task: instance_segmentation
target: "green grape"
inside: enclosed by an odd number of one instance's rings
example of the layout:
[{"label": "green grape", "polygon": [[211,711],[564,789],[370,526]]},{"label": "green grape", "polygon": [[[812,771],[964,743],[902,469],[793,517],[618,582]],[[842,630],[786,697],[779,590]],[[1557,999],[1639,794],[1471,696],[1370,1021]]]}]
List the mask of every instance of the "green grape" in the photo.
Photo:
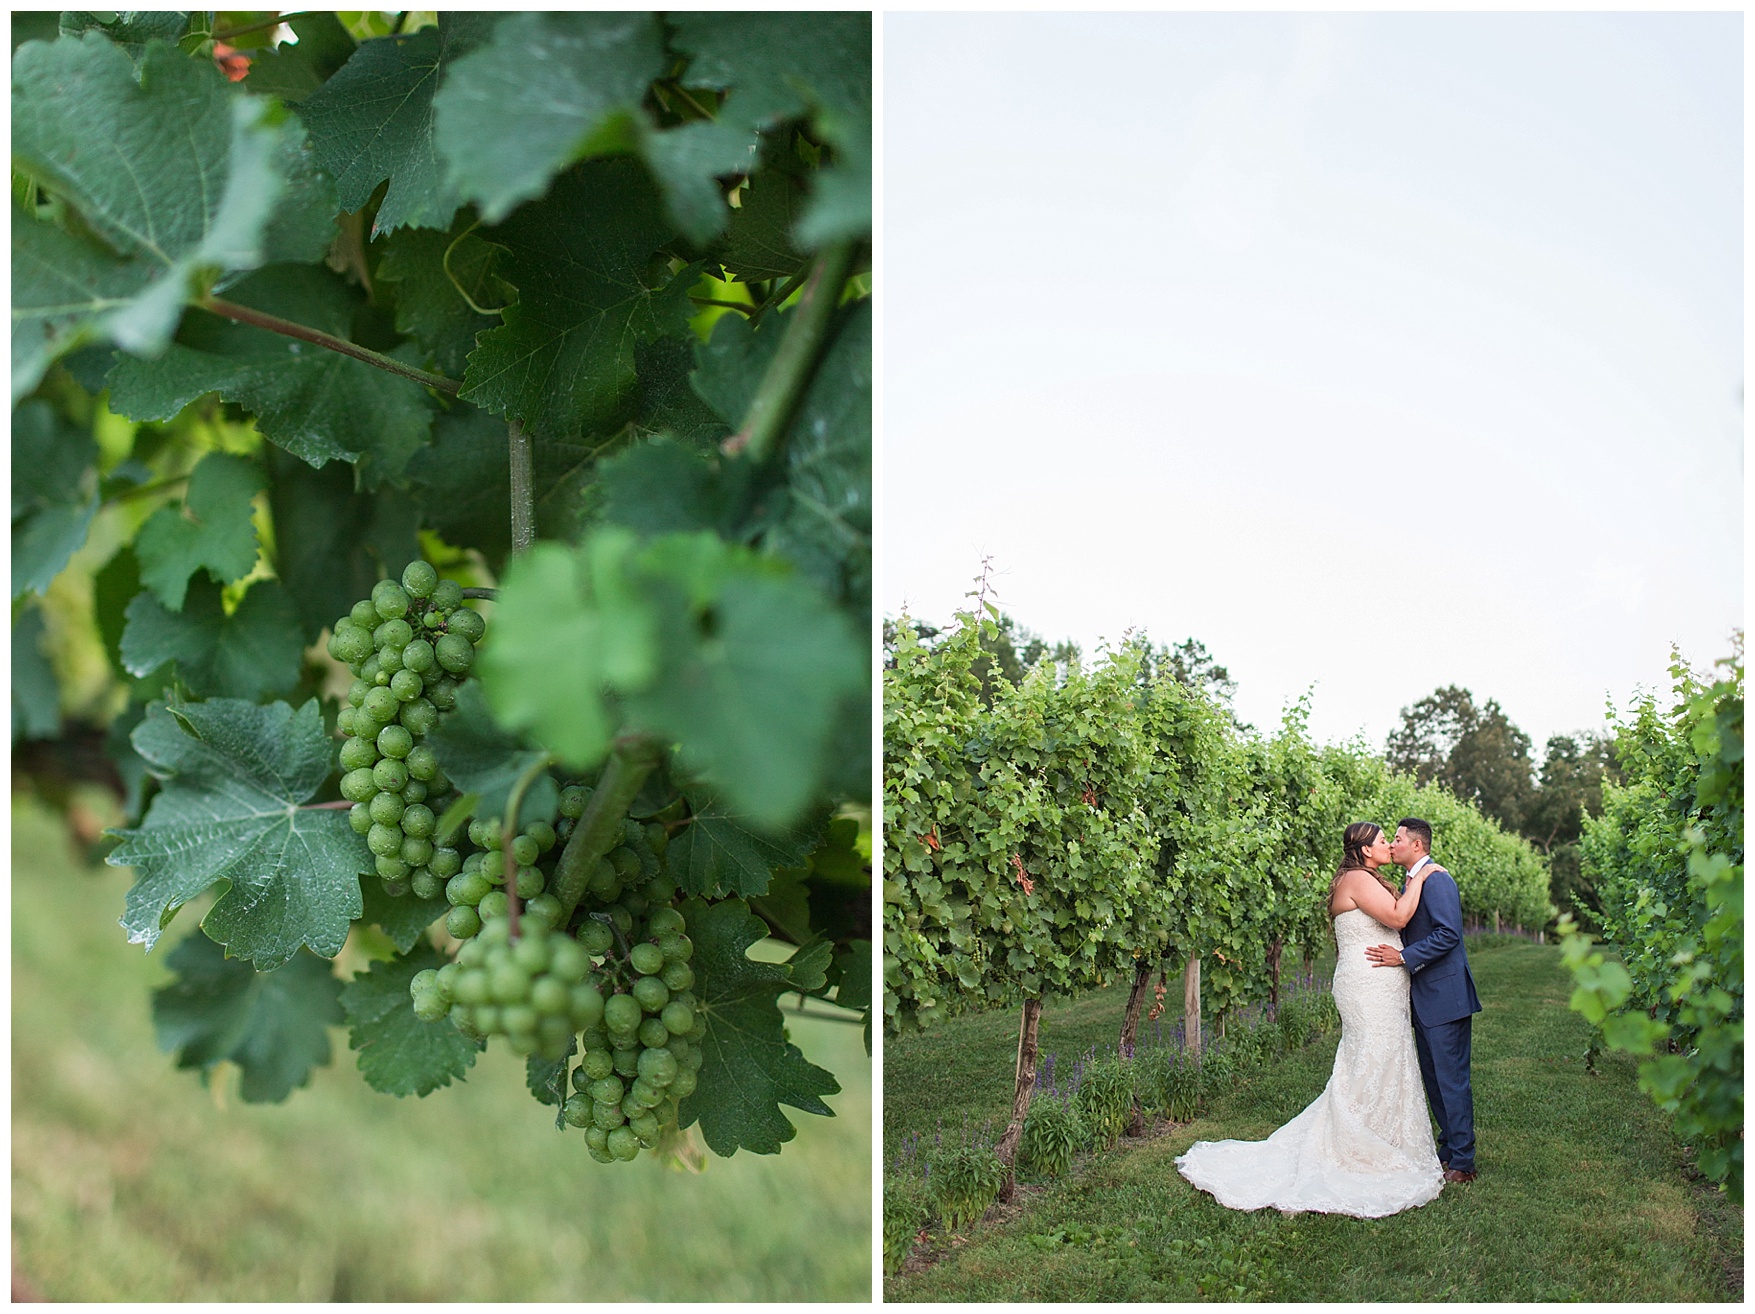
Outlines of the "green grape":
[{"label": "green grape", "polygon": [[606,1131],[610,1131],[621,1126],[626,1120],[626,1116],[618,1104],[593,1103],[593,1119],[594,1125]]},{"label": "green grape", "polygon": [[646,843],[656,857],[660,858],[664,856],[668,845],[669,835],[667,828],[661,822],[650,822],[645,825],[643,832]]},{"label": "green grape", "polygon": [[507,915],[509,902],[503,890],[495,889],[484,895],[481,902],[478,906],[483,916],[503,918]]},{"label": "green grape", "polygon": [[[581,983],[590,969],[590,956],[576,940],[564,937],[557,937],[552,944],[550,954],[550,970],[556,978],[570,984]],[[526,912],[530,913],[533,909],[527,906]]]},{"label": "green grape", "polygon": [[[548,822],[539,820],[525,827],[525,835],[536,842],[539,853],[546,853],[552,849],[556,841],[555,829]],[[534,863],[535,857],[530,860]]]},{"label": "green grape", "polygon": [[541,853],[541,848],[534,837],[522,833],[512,840],[510,846],[515,861],[522,867],[530,867],[536,863]]},{"label": "green grape", "polygon": [[400,703],[407,704],[411,703],[422,695],[424,687],[418,675],[406,670],[397,670],[392,677],[388,690]]},{"label": "green grape", "polygon": [[347,697],[347,702],[356,709],[360,707],[366,695],[372,686],[363,680],[355,679],[351,685]]},{"label": "green grape", "polygon": [[637,1043],[613,1048],[611,1052],[615,1072],[630,1081],[638,1076],[637,1061],[640,1048]]},{"label": "green grape", "polygon": [[446,918],[446,929],[451,936],[458,939],[466,939],[477,934],[483,924],[475,908],[464,905],[453,908]]},{"label": "green grape", "polygon": [[607,1153],[607,1132],[593,1124],[587,1126],[585,1130],[585,1139],[592,1156],[602,1162],[613,1162],[613,1157]]},{"label": "green grape", "polygon": [[668,1003],[671,997],[668,989],[657,976],[641,976],[632,985],[631,994],[646,1013],[659,1013]]},{"label": "green grape", "polygon": [[618,1126],[608,1134],[606,1146],[607,1151],[615,1160],[624,1162],[631,1161],[638,1156],[640,1145],[634,1133],[625,1126]]},{"label": "green grape", "polygon": [[370,768],[357,768],[346,773],[340,783],[340,789],[344,798],[351,802],[367,804],[379,791]]},{"label": "green grape", "polygon": [[399,829],[391,825],[375,822],[367,835],[368,848],[378,857],[391,857],[399,854],[403,837]]},{"label": "green grape", "polygon": [[418,745],[411,748],[403,760],[411,778],[427,782],[430,788],[437,765],[436,757],[430,748],[423,745]]},{"label": "green grape", "polygon": [[457,1002],[462,1004],[477,1005],[488,1002],[490,993],[490,982],[487,973],[478,967],[468,968],[460,974],[453,986],[453,992]]},{"label": "green grape", "polygon": [[413,630],[406,619],[399,617],[382,622],[374,631],[372,637],[374,644],[381,650],[385,648],[395,649],[400,657],[400,652],[414,637]]},{"label": "green grape", "polygon": [[451,633],[459,635],[473,644],[479,642],[483,636],[486,627],[483,617],[472,609],[460,608],[449,619],[449,629]]},{"label": "green grape", "polygon": [[[588,1050],[582,1061],[582,1065],[579,1071],[584,1073],[588,1081],[610,1076],[613,1072],[613,1056],[608,1050]],[[579,1081],[579,1075],[575,1072],[575,1082]],[[588,1089],[582,1085],[579,1089]]]},{"label": "green grape", "polygon": [[575,820],[582,816],[588,803],[591,791],[583,786],[573,784],[565,787],[561,793],[559,810],[564,817]]},{"label": "green grape", "polygon": [[605,1002],[599,990],[589,982],[580,982],[572,985],[568,993],[569,1014],[581,1029],[590,1029],[600,1024],[604,1020]]},{"label": "green grape", "polygon": [[644,977],[654,977],[662,970],[665,964],[664,955],[655,944],[642,942],[631,947],[629,961],[633,969]]},{"label": "green grape", "polygon": [[410,878],[410,887],[417,898],[424,900],[435,899],[443,893],[445,882],[426,865],[412,871]]},{"label": "green grape", "polygon": [[440,712],[453,710],[456,706],[458,685],[452,681],[441,678],[428,688],[427,697]]},{"label": "green grape", "polygon": [[563,1106],[563,1116],[568,1125],[584,1128],[592,1123],[592,1101],[584,1096],[576,1094],[567,1098]]},{"label": "green grape", "polygon": [[388,757],[403,759],[412,750],[413,736],[404,726],[391,724],[380,731],[376,741],[379,751]]},{"label": "green grape", "polygon": [[546,970],[549,958],[546,936],[525,934],[513,948],[513,961],[528,972],[535,973]]},{"label": "green grape", "polygon": [[430,598],[431,604],[435,609],[444,612],[453,611],[463,603],[462,586],[455,581],[447,579],[443,579],[438,582]]},{"label": "green grape", "polygon": [[413,1002],[413,1010],[417,1018],[423,1022],[436,1022],[446,1017],[452,1010],[452,1005],[435,995],[427,994],[415,998]]},{"label": "green grape", "polygon": [[448,999],[454,999],[455,983],[465,969],[454,961],[443,965],[436,971],[435,984],[441,995]]},{"label": "green grape", "polygon": [[[380,792],[373,797],[369,804],[370,815],[375,822],[386,827],[396,827],[406,807],[398,794],[387,792]],[[398,848],[401,841],[400,829],[398,831]]]},{"label": "green grape", "polygon": [[648,907],[648,901],[635,889],[625,889],[618,901],[637,922],[642,918]]},{"label": "green grape", "polygon": [[462,870],[467,873],[475,873],[479,872],[492,882],[493,878],[493,872],[483,869],[487,858],[484,853],[477,851],[469,854],[462,862]]},{"label": "green grape", "polygon": [[667,876],[661,874],[648,882],[644,888],[647,899],[653,906],[658,907],[670,904],[675,899],[677,891],[676,883]]},{"label": "green grape", "polygon": [[408,835],[403,841],[400,852],[401,859],[412,867],[420,867],[430,860],[434,848],[430,840]]},{"label": "green grape", "polygon": [[545,976],[533,983],[531,990],[531,1004],[539,1014],[559,1014],[567,1010],[569,999],[568,990],[563,983],[549,976]]},{"label": "green grape", "polygon": [[451,878],[445,888],[446,899],[455,906],[477,906],[492,887],[479,873],[462,873]]},{"label": "green grape", "polygon": [[619,1104],[625,1093],[624,1083],[618,1078],[612,1075],[592,1082],[589,1092],[594,1101],[605,1104]]},{"label": "green grape", "polygon": [[671,1034],[659,1017],[648,1017],[640,1024],[637,1035],[640,1043],[647,1048],[661,1048],[666,1044]]},{"label": "green grape", "polygon": [[542,920],[551,928],[558,926],[562,915],[562,910],[559,900],[549,893],[539,893],[529,899],[524,908],[524,914],[528,917]]},{"label": "green grape", "polygon": [[679,1099],[687,1097],[695,1091],[697,1084],[697,1077],[694,1071],[685,1068],[679,1071],[670,1088],[671,1093]]},{"label": "green grape", "polygon": [[363,600],[355,603],[349,614],[349,620],[355,625],[369,633],[383,620],[370,600]]},{"label": "green grape", "polygon": [[583,923],[575,934],[578,942],[592,957],[600,957],[609,952],[615,944],[615,938],[612,929],[604,922],[592,919]]},{"label": "green grape", "polygon": [[381,678],[378,683],[388,686],[392,677],[402,672],[401,648],[386,645],[378,650],[378,661]]},{"label": "green grape", "polygon": [[428,786],[423,782],[410,779],[401,792],[405,803],[412,804],[423,803],[429,795]]},{"label": "green grape", "polygon": [[691,967],[685,962],[669,962],[664,965],[660,978],[672,992],[688,990],[694,983],[695,975]]},{"label": "green grape", "polygon": [[468,671],[473,664],[475,655],[473,644],[461,634],[447,633],[439,638],[434,646],[436,659],[440,667],[453,674],[461,674]]},{"label": "green grape", "polygon": [[647,1111],[630,1117],[627,1125],[645,1148],[655,1143],[661,1130],[657,1119],[651,1112]]},{"label": "green grape", "polygon": [[374,687],[365,696],[361,708],[372,720],[387,726],[397,714],[400,705],[394,694],[387,688]]},{"label": "green grape", "polygon": [[685,923],[681,913],[673,908],[659,907],[651,913],[647,921],[647,931],[655,937],[684,931]]},{"label": "green grape", "polygon": [[[505,1004],[517,1003],[527,998],[530,982],[530,974],[514,963],[504,963],[492,968],[490,980],[491,996],[496,1002]],[[534,1027],[534,1018],[530,1024]]]},{"label": "green grape", "polygon": [[394,758],[382,758],[373,767],[373,779],[381,791],[401,791],[408,783],[408,773],[404,763]]},{"label": "green grape", "polygon": [[417,559],[408,563],[402,574],[402,586],[409,597],[419,599],[430,598],[439,581],[436,569],[424,560]]},{"label": "green grape", "polygon": [[388,580],[383,580],[373,587],[371,599],[379,617],[388,619],[405,615],[408,609],[409,601],[408,596],[398,583]]},{"label": "green grape", "polygon": [[434,649],[430,641],[423,638],[414,638],[404,645],[402,659],[404,670],[421,677],[431,671],[435,661]]},{"label": "green grape", "polygon": [[[525,1002],[507,1002],[502,1011],[501,1024],[508,1033],[533,1032],[537,1024],[536,1011]],[[504,989],[502,985],[503,974],[497,974],[490,981],[491,993],[498,993],[503,997]],[[520,978],[525,982],[520,988],[521,993],[514,999],[521,999],[528,990],[528,978]]]},{"label": "green grape", "polygon": [[333,632],[327,647],[330,656],[350,666],[363,660],[372,650],[371,634],[359,626],[350,623],[339,627]]},{"label": "green grape", "polygon": [[[377,855],[374,860],[376,873],[386,882],[386,892],[391,892],[390,882],[403,882],[410,872],[409,866],[396,855]],[[400,893],[407,893],[405,884]],[[399,897],[398,893],[393,893],[393,897]]]},{"label": "green grape", "polygon": [[531,899],[543,893],[545,886],[545,881],[542,873],[533,867],[525,866],[518,869],[516,881],[516,890],[521,899]]},{"label": "green grape", "polygon": [[426,838],[431,836],[437,820],[431,810],[423,804],[416,804],[406,807],[401,819],[401,824],[405,835],[416,838]]},{"label": "green grape", "polygon": [[409,988],[411,995],[417,995],[429,992],[437,988],[438,973],[436,969],[427,968],[417,972],[411,979]]},{"label": "green grape", "polygon": [[631,933],[633,925],[633,919],[626,909],[618,904],[612,904],[605,911],[615,929],[625,936]]},{"label": "green grape", "polygon": [[343,743],[339,756],[340,765],[346,771],[372,767],[379,760],[379,756],[373,743],[369,740],[355,736],[348,739]]},{"label": "green grape", "polygon": [[416,736],[423,736],[431,732],[437,725],[439,718],[439,710],[429,699],[418,697],[404,705],[400,716],[401,724]]},{"label": "green grape", "polygon": [[692,956],[693,948],[691,940],[680,932],[661,936],[658,941],[658,946],[667,962],[687,962]]},{"label": "green grape", "polygon": [[589,890],[605,898],[612,897],[609,892],[613,889],[619,889],[620,878],[613,865],[605,859],[599,859],[593,868],[588,883]]},{"label": "green grape", "polygon": [[611,851],[608,856],[609,861],[624,882],[639,875],[641,865],[637,854],[629,847],[622,845]]},{"label": "green grape", "polygon": [[661,1088],[669,1085],[679,1070],[679,1065],[674,1056],[665,1049],[646,1049],[640,1054],[638,1065],[640,1076]]},{"label": "green grape", "polygon": [[625,994],[617,994],[604,1001],[604,1021],[607,1028],[612,1032],[630,1033],[640,1025],[642,1011],[638,1003],[632,996]]},{"label": "green grape", "polygon": [[436,847],[429,865],[436,876],[447,879],[458,872],[461,866],[461,859],[456,849],[449,847]]},{"label": "green grape", "polygon": [[366,835],[373,824],[368,804],[363,803],[353,803],[349,810],[349,825],[357,834]]},{"label": "green grape", "polygon": [[386,683],[388,678],[381,682],[377,679],[380,673],[377,654],[375,650],[359,667],[357,673],[360,679],[370,687],[374,687],[381,683]]},{"label": "green grape", "polygon": [[[351,737],[357,735],[356,718],[357,709],[351,706],[342,706],[336,715],[335,731],[345,737]],[[365,719],[361,713],[361,719]]]}]

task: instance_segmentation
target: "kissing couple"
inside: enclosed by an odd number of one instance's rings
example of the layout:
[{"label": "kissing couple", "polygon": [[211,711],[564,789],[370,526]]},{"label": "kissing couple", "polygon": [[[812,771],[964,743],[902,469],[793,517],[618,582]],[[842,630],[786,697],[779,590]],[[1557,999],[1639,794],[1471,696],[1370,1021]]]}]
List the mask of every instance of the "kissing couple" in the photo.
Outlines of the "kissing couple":
[{"label": "kissing couple", "polygon": [[[1471,1017],[1481,1009],[1465,952],[1459,891],[1451,874],[1431,859],[1432,827],[1419,818],[1404,818],[1390,841],[1374,822],[1357,822],[1345,828],[1343,858],[1326,899],[1338,947],[1332,991],[1342,1022],[1342,1035],[1330,1080],[1320,1096],[1264,1141],[1197,1142],[1175,1162],[1185,1178],[1231,1209],[1252,1210],[1271,1206],[1288,1213],[1312,1211],[1376,1219],[1430,1202],[1449,1183],[1471,1182],[1476,1175],[1470,1060]],[[1408,872],[1400,893],[1379,871],[1392,862]]]}]

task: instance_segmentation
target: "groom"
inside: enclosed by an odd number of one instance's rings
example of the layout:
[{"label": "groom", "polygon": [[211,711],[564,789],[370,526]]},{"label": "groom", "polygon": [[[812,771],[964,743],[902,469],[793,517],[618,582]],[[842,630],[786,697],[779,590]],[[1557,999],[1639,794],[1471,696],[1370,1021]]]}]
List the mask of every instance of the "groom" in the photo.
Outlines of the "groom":
[{"label": "groom", "polygon": [[1369,946],[1365,955],[1377,966],[1405,966],[1412,977],[1411,1006],[1418,1058],[1426,1095],[1439,1128],[1437,1147],[1446,1182],[1469,1182],[1476,1177],[1472,1094],[1470,1080],[1471,1015],[1481,1010],[1464,948],[1460,897],[1454,878],[1430,858],[1432,831],[1428,822],[1406,817],[1399,825],[1390,848],[1391,861],[1403,867],[1411,879],[1422,867],[1430,866],[1417,909],[1403,931],[1404,946],[1400,951],[1389,945]]}]

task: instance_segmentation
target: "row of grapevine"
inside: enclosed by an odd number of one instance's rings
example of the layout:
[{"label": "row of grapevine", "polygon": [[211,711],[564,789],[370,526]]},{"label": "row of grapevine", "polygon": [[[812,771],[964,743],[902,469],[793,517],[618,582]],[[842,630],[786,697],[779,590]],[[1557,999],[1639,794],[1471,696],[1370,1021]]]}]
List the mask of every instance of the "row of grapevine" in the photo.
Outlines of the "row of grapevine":
[{"label": "row of grapevine", "polygon": [[1583,865],[1602,897],[1603,938],[1620,953],[1615,962],[1580,934],[1567,934],[1562,947],[1577,984],[1571,1005],[1599,1028],[1602,1046],[1640,1056],[1639,1086],[1675,1119],[1677,1135],[1695,1148],[1699,1171],[1741,1201],[1743,1174],[1743,862],[1743,657],[1740,634],[1722,675],[1709,684],[1677,658],[1672,667],[1674,701],[1667,710],[1647,693],[1617,723],[1617,747],[1626,783],[1606,786],[1603,813],[1585,822]]},{"label": "row of grapevine", "polygon": [[1010,1151],[1026,1115],[1034,1069],[1033,1021],[1044,998],[1083,992],[1131,975],[1136,986],[1127,1024],[1132,1027],[1149,973],[1161,964],[1200,961],[1202,1007],[1217,1016],[1276,997],[1283,955],[1315,956],[1330,935],[1324,895],[1338,861],[1344,825],[1364,817],[1392,827],[1401,815],[1422,815],[1434,823],[1437,854],[1456,875],[1467,913],[1535,927],[1551,918],[1545,866],[1527,844],[1436,787],[1418,788],[1357,745],[1317,747],[1306,734],[1306,705],[1294,704],[1272,736],[1241,732],[1223,710],[1168,676],[1148,676],[1143,640],[1130,639],[1090,668],[1042,663],[983,705],[973,667],[996,614],[990,606],[929,647],[905,618],[884,692],[885,1026],[898,1033],[967,1007],[1024,1006]]}]

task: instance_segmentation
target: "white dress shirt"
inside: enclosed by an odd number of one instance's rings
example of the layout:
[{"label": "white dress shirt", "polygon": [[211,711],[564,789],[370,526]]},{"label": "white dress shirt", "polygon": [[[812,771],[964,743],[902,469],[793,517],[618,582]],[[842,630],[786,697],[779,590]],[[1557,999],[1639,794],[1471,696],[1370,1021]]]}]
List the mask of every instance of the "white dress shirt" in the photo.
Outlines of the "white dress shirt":
[{"label": "white dress shirt", "polygon": [[1429,854],[1422,856],[1407,872],[1407,878],[1410,879],[1419,871],[1421,867],[1433,861]]}]

